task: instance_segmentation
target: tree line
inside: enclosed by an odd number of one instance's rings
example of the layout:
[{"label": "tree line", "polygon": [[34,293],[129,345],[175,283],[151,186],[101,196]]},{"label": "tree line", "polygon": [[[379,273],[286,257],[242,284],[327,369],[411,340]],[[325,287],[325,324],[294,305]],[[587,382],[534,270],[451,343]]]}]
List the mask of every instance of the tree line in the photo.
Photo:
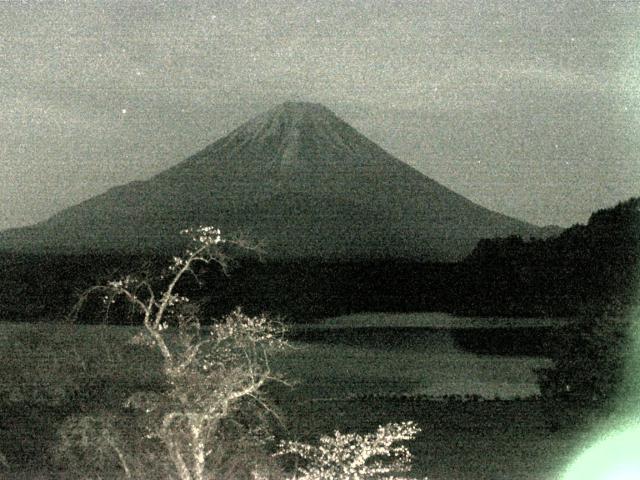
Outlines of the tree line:
[{"label": "tree line", "polygon": [[[525,240],[519,237],[481,240],[468,258],[456,263],[419,262],[403,259],[379,259],[366,261],[334,262],[318,259],[296,259],[262,262],[253,255],[237,258],[226,273],[213,269],[200,271],[202,283],[185,284],[182,293],[201,302],[206,314],[216,317],[227,313],[240,304],[251,314],[266,312],[290,322],[302,322],[320,318],[366,311],[441,311],[474,316],[576,316],[601,312],[621,314],[635,302],[639,271],[640,219],[640,199],[634,198],[613,207],[595,212],[586,225],[575,225],[554,238]],[[152,254],[129,255],[112,253],[90,253],[82,255],[35,255],[4,252],[0,257],[0,318],[7,320],[54,318],[66,314],[76,292],[123,272],[146,270],[152,272],[171,259]]]}]

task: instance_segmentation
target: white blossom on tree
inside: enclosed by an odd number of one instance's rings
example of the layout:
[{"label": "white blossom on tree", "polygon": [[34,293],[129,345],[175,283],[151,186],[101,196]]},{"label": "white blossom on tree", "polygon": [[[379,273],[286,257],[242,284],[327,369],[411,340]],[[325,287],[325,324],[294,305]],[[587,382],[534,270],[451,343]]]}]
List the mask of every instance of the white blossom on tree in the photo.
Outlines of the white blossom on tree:
[{"label": "white blossom on tree", "polygon": [[282,326],[270,321],[264,316],[250,317],[238,309],[208,330],[201,327],[198,309],[190,304],[189,299],[175,292],[180,280],[187,274],[195,275],[194,266],[199,263],[215,263],[223,269],[227,268],[227,258],[222,246],[231,243],[244,248],[248,245],[239,241],[228,242],[222,239],[220,230],[212,227],[201,227],[182,231],[192,240],[184,256],[173,258],[167,277],[167,286],[158,294],[151,279],[130,275],[102,286],[93,287],[84,293],[74,313],[78,313],[81,306],[94,292],[100,292],[105,303],[109,306],[118,297],[122,297],[136,308],[142,318],[143,330],[132,338],[132,343],[157,349],[162,356],[162,369],[169,387],[163,392],[138,392],[128,399],[125,406],[139,411],[147,417],[147,439],[159,441],[165,449],[177,477],[181,480],[204,480],[212,477],[209,469],[212,453],[217,450],[216,439],[223,422],[230,417],[248,400],[267,407],[261,396],[262,387],[268,382],[281,379],[272,373],[268,359],[271,352],[286,347]]},{"label": "white blossom on tree", "polygon": [[396,445],[397,442],[412,440],[421,430],[412,422],[400,422],[378,427],[376,433],[363,435],[350,433],[346,434],[336,431],[333,436],[322,436],[317,446],[293,441],[281,442],[277,455],[293,455],[302,460],[302,465],[297,467],[294,480],[399,480],[407,478],[399,475],[411,471],[411,454],[405,445]]}]

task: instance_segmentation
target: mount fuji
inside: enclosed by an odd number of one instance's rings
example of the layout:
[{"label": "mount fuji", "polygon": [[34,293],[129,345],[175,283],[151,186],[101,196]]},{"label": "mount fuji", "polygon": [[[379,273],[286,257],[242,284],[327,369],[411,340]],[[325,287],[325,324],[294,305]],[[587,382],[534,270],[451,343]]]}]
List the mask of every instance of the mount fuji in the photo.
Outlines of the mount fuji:
[{"label": "mount fuji", "polygon": [[548,230],[481,207],[424,175],[391,155],[319,104],[287,102],[257,116],[189,158],[145,181],[138,181],[117,187],[62,211],[40,224],[0,232],[0,249],[37,252],[174,251],[181,243],[180,230],[194,225],[215,225],[227,233],[238,232],[263,244],[267,258],[314,258],[339,259],[406,258],[432,260],[457,260],[470,253],[479,239],[512,235],[546,237]]}]

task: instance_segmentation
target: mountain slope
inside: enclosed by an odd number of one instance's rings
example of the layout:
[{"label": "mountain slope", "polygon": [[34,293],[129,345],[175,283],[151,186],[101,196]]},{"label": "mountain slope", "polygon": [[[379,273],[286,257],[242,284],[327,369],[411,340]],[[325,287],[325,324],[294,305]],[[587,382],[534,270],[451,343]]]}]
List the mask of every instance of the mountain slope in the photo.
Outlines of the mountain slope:
[{"label": "mountain slope", "polygon": [[67,209],[36,226],[0,233],[0,248],[40,250],[44,249],[80,251],[89,249],[144,250],[173,248],[179,240],[175,232],[193,224],[213,224],[227,231],[242,231],[264,243],[269,257],[313,256],[334,258],[393,257],[456,259],[468,254],[479,238],[509,235],[542,236],[544,231],[537,227],[483,208],[428,178],[384,151],[321,105],[288,102],[256,117],[193,156],[146,181],[121,186]]}]

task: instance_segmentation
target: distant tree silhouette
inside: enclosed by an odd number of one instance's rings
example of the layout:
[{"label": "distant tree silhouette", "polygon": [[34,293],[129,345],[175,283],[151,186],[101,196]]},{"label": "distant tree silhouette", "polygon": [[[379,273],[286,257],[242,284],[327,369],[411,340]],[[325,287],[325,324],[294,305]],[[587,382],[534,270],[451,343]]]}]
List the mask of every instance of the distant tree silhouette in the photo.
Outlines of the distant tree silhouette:
[{"label": "distant tree silhouette", "polygon": [[606,311],[610,313],[622,314],[634,303],[640,263],[640,198],[633,198],[614,207],[594,212],[587,225],[575,225],[557,236],[544,240],[536,239],[525,241],[518,237],[482,240],[464,262],[470,281],[468,295],[461,298],[458,311],[473,314],[529,315],[579,315]]}]

